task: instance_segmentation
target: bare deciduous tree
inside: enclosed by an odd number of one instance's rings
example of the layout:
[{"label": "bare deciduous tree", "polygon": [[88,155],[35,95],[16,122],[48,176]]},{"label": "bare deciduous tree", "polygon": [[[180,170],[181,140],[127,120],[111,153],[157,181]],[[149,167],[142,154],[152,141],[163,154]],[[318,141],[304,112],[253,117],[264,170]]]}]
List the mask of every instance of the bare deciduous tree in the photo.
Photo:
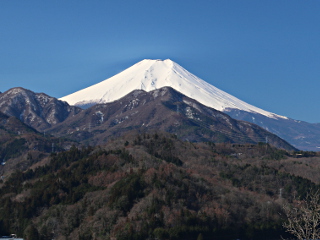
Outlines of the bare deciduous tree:
[{"label": "bare deciduous tree", "polygon": [[283,206],[284,212],[286,214],[287,220],[283,225],[287,232],[289,232],[300,240],[308,239],[313,240],[320,239],[320,200],[319,191],[313,192],[310,191],[307,195],[305,199],[300,201],[296,201],[294,205],[287,205],[289,204]]}]

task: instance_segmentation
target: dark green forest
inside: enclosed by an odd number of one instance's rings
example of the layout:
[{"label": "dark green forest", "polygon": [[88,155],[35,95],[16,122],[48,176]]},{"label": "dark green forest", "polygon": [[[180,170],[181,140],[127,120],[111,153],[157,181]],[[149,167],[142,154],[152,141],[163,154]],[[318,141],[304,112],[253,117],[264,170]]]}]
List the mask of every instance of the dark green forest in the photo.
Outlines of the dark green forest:
[{"label": "dark green forest", "polygon": [[[265,239],[272,240],[287,236],[281,224],[286,220],[282,212],[282,204],[304,197],[309,189],[318,189],[318,179],[312,173],[307,178],[302,167],[313,171],[318,168],[319,155],[312,152],[287,152],[263,143],[256,144],[202,143],[183,142],[174,135],[161,133],[153,133],[131,134],[111,140],[106,145],[93,147],[89,146],[78,147],[72,146],[70,150],[53,153],[49,156],[50,161],[24,171],[18,170],[0,182],[0,236],[15,233],[19,236],[32,240],[65,239],[93,240],[104,239],[130,240],[153,239],[191,240],[202,239]],[[14,144],[23,145],[23,139]]]}]

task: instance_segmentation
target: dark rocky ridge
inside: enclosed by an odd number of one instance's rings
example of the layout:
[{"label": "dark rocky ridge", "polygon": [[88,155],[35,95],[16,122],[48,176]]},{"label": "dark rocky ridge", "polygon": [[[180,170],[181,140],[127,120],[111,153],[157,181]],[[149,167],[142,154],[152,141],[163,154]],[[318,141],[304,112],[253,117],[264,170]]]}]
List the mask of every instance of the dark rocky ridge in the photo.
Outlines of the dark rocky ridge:
[{"label": "dark rocky ridge", "polygon": [[295,149],[288,143],[254,124],[242,121],[235,120],[226,114],[211,108],[207,107],[169,87],[165,87],[151,92],[137,90],[118,100],[110,103],[95,105],[85,110],[77,107],[71,106],[67,103],[42,93],[37,93],[21,88],[13,88],[0,95],[0,111],[7,115],[19,119],[24,123],[40,132],[49,132],[57,137],[67,137],[85,144],[95,145],[104,143],[113,137],[118,136],[133,129],[141,131],[152,129],[176,134],[180,139],[194,142],[207,141],[218,142],[249,143],[268,142],[277,147],[291,150]]},{"label": "dark rocky ridge", "polygon": [[5,92],[0,95],[0,111],[10,116],[13,116],[19,119],[23,122],[30,126],[39,131],[43,131],[58,123],[62,122],[68,117],[77,114],[82,110],[78,107],[70,106],[65,102],[59,100],[55,98],[49,96],[43,93],[35,93],[29,90],[23,88],[17,87],[19,88],[13,88]]},{"label": "dark rocky ridge", "polygon": [[275,135],[254,124],[243,121],[234,120],[226,114],[203,105],[194,100],[189,98],[169,87],[165,87],[149,92],[138,90],[134,91],[122,98],[111,103],[99,104],[91,107],[83,111],[76,115],[68,117],[65,121],[54,126],[49,132],[57,136],[67,136],[75,140],[85,142],[92,145],[101,144],[114,136],[118,136],[130,130],[135,129],[142,131],[152,129],[176,134],[181,139],[196,142],[204,141],[242,143],[255,143],[268,141],[271,145],[289,150],[294,150],[295,148]]}]

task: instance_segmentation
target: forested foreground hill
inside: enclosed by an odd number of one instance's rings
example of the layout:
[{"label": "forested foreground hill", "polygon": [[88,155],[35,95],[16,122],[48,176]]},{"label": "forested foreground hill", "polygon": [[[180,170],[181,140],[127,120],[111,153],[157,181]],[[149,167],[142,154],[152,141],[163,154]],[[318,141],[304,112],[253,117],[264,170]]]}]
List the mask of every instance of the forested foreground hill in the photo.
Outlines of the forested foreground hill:
[{"label": "forested foreground hill", "polygon": [[17,169],[24,171],[28,169],[29,167],[42,161],[46,161],[52,151],[59,152],[70,148],[75,142],[67,139],[57,138],[38,132],[31,127],[23,123],[15,117],[11,117],[0,112],[0,179],[4,179]]},{"label": "forested foreground hill", "polygon": [[15,117],[11,117],[0,112],[0,179],[4,179],[9,175],[16,169],[24,170],[28,169],[31,165],[43,160],[50,155],[52,148],[52,144],[56,144],[56,151],[62,151],[63,149],[62,144],[58,145],[60,139],[54,138],[49,136],[45,137],[32,128],[23,123],[16,118]]},{"label": "forested foreground hill", "polygon": [[8,179],[0,184],[0,235],[6,235],[13,232],[32,240],[45,239],[101,240],[106,239],[195,239],[280,239],[280,235],[285,236],[282,226],[283,221],[282,206],[286,201],[293,201],[294,197],[303,197],[310,187],[317,188],[320,181],[317,173],[319,168],[318,164],[320,157],[312,152],[289,153],[283,150],[279,150],[265,144],[251,145],[242,145],[182,142],[173,135],[166,133],[148,133],[140,134],[132,133],[120,138],[110,141],[104,146],[96,147],[72,148],[68,151],[51,155],[51,160],[48,164],[22,172],[18,170]]}]

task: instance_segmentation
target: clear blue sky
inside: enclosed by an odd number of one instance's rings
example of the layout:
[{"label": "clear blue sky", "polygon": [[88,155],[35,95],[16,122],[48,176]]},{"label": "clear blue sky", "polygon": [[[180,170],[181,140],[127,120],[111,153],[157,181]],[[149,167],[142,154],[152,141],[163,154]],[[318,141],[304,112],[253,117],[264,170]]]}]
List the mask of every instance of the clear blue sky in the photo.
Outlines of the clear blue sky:
[{"label": "clear blue sky", "polygon": [[52,0],[48,1],[38,0],[0,0],[0,91],[4,92],[10,88],[20,86],[36,92],[44,92],[53,97],[61,97],[108,78],[141,60],[146,58],[159,59],[171,59],[199,77],[219,88],[251,104],[266,110],[295,119],[311,122],[320,122],[320,110],[318,105],[320,101],[320,0],[210,0],[206,1],[170,0],[109,1],[105,0]]}]

